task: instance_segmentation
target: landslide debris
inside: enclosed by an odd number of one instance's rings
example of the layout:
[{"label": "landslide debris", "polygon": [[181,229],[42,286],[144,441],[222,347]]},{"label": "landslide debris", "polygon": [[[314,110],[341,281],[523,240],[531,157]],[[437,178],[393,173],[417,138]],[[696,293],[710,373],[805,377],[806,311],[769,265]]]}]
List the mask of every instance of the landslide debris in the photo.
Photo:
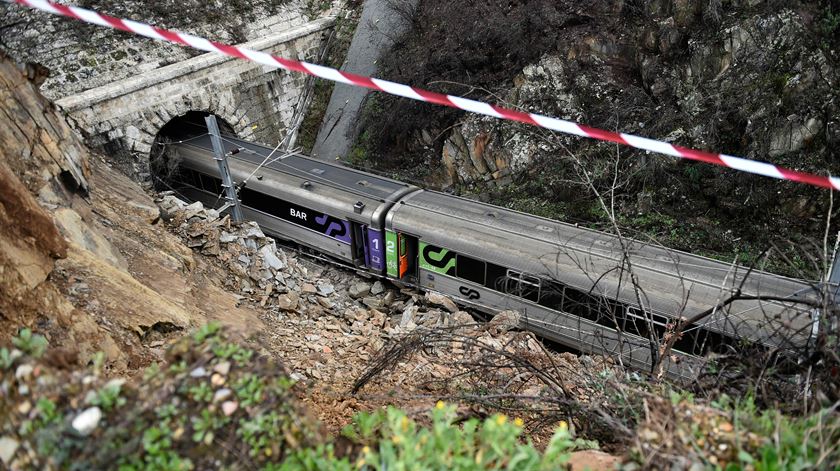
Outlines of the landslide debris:
[{"label": "landslide debris", "polygon": [[228,274],[224,282],[229,289],[240,293],[241,302],[260,309],[267,329],[256,335],[255,343],[283,360],[292,378],[307,385],[307,394],[301,398],[331,433],[339,433],[357,413],[391,405],[428,410],[440,397],[463,404],[460,413],[485,417],[494,411],[519,410],[527,431],[537,445],[546,445],[558,423],[566,421],[576,437],[593,438],[610,445],[629,441],[631,423],[599,413],[603,410],[615,411],[606,384],[623,381],[623,373],[607,358],[553,352],[531,334],[515,330],[523,319],[514,311],[499,312],[486,324],[477,321],[447,297],[433,292],[423,294],[382,281],[366,282],[322,258],[320,266],[279,247],[253,223],[232,223],[229,217],[204,207],[200,202],[189,204],[169,193],[157,200],[172,229],[181,236],[185,244],[215,260],[221,271]]}]

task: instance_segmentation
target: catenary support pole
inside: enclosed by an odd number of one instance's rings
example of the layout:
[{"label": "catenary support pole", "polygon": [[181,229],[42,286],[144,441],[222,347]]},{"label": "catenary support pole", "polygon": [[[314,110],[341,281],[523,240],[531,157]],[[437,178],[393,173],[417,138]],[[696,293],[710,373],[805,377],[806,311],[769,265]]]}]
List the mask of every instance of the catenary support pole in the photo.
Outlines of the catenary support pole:
[{"label": "catenary support pole", "polygon": [[231,214],[235,222],[240,222],[244,220],[239,200],[236,194],[236,190],[232,180],[218,125],[215,115],[209,115],[205,119],[211,139],[214,152],[214,158],[217,162],[222,180],[222,186],[225,192],[225,198],[231,208]]},{"label": "catenary support pole", "polygon": [[835,304],[840,304],[840,249],[840,232],[838,232],[834,249],[832,256],[832,264],[829,273],[828,282],[829,296]]}]

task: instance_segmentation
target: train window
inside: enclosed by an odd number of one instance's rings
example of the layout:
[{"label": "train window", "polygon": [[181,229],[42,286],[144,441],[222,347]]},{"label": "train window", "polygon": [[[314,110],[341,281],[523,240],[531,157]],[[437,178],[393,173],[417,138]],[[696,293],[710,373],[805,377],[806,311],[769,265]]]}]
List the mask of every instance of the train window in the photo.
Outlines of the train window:
[{"label": "train window", "polygon": [[563,302],[565,298],[565,286],[556,282],[544,280],[542,285],[541,294],[539,300],[539,304],[548,308],[559,311],[564,311],[564,307]]},{"label": "train window", "polygon": [[283,204],[281,200],[272,197],[247,188],[243,188],[240,193],[241,202],[244,205],[269,214],[278,215],[278,212]]},{"label": "train window", "polygon": [[178,171],[178,180],[182,183],[193,187],[200,188],[201,186],[200,180],[197,172],[189,168],[181,167]]},{"label": "train window", "polygon": [[214,194],[221,194],[221,180],[208,175],[200,174],[201,183],[202,183],[201,187],[206,191],[210,192]]},{"label": "train window", "polygon": [[505,281],[507,278],[507,268],[491,263],[487,263],[486,272],[486,281],[485,286],[496,291],[504,292],[505,286]]},{"label": "train window", "polygon": [[485,281],[485,262],[458,254],[457,257],[456,268],[457,266],[457,277],[473,282],[484,285]]},{"label": "train window", "polygon": [[513,295],[535,302],[539,300],[540,294],[541,282],[540,278],[514,271],[515,270],[508,270],[507,275],[506,292]]}]

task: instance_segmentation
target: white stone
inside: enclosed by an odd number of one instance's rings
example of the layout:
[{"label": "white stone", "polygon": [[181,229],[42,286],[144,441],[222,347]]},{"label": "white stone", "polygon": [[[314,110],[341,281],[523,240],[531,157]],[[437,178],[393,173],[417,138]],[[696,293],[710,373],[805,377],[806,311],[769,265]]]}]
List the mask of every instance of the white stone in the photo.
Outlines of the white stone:
[{"label": "white stone", "polygon": [[33,371],[33,365],[25,364],[18,367],[15,372],[15,378],[19,380],[28,379],[31,375]]},{"label": "white stone", "polygon": [[370,293],[371,285],[363,282],[361,283],[352,284],[348,290],[350,297],[356,299],[361,298],[365,296]]},{"label": "white stone", "polygon": [[203,377],[207,375],[207,373],[206,369],[202,367],[198,367],[191,371],[190,374],[191,377],[196,378]]},{"label": "white stone", "polygon": [[275,252],[270,245],[266,245],[260,250],[260,254],[261,254],[266,265],[276,271],[282,270],[286,268],[285,264],[276,256]]},{"label": "white stone", "polygon": [[317,288],[318,292],[318,294],[325,297],[330,295],[335,292],[335,290],[332,284],[322,282],[318,284]]},{"label": "white stone", "polygon": [[4,465],[8,466],[10,463],[16,452],[19,447],[19,442],[13,438],[7,437],[2,437],[0,440],[0,460]]},{"label": "white stone", "polygon": [[459,310],[456,304],[449,298],[445,296],[438,293],[432,292],[427,292],[426,295],[427,300],[432,304],[442,306],[451,313],[455,313]]},{"label": "white stone", "polygon": [[373,295],[378,295],[384,292],[385,288],[382,282],[380,281],[376,281],[372,286],[370,292]]},{"label": "white stone", "polygon": [[238,408],[238,403],[234,401],[227,401],[222,404],[222,410],[225,415],[228,416],[232,415]]},{"label": "white stone", "polygon": [[72,422],[72,426],[81,436],[86,436],[93,432],[97,427],[102,417],[102,413],[99,407],[92,407],[79,414]]}]

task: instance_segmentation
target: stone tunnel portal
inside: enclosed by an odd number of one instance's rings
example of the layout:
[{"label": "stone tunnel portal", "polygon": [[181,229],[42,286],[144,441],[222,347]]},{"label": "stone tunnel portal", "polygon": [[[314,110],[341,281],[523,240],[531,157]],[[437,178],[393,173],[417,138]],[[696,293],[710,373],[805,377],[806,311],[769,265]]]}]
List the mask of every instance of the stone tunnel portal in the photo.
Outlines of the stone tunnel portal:
[{"label": "stone tunnel portal", "polygon": [[[207,127],[204,119],[212,113],[201,111],[189,111],[184,114],[173,118],[161,127],[154,139],[150,155],[151,175],[155,189],[159,191],[171,190],[171,179],[178,168],[178,157],[168,152],[167,143],[186,141],[207,134]],[[222,135],[237,136],[234,127],[222,117],[215,115]]]}]

